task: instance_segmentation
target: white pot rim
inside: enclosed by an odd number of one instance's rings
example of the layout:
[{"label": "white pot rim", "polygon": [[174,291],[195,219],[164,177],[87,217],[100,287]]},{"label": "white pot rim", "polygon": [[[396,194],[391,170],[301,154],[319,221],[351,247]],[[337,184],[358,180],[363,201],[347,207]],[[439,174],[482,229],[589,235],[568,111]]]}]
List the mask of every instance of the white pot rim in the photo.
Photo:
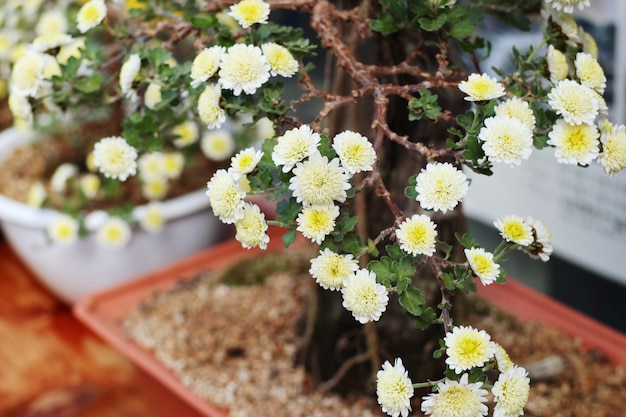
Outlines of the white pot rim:
[{"label": "white pot rim", "polygon": [[[60,215],[58,211],[46,208],[35,208],[7,197],[0,194],[0,221],[8,222],[34,228],[46,228],[54,219]],[[203,210],[209,207],[209,200],[204,189],[201,189],[190,193],[160,202],[163,217],[166,221]],[[0,160],[11,148],[32,142],[32,136],[12,127],[0,132]],[[147,206],[139,206],[134,209],[140,212]]]}]

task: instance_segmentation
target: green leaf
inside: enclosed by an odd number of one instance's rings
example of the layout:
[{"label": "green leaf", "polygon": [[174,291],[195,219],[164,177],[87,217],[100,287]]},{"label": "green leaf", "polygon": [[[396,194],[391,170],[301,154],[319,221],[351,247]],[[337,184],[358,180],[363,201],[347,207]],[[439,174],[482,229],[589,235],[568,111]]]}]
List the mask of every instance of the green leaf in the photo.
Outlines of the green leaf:
[{"label": "green leaf", "polygon": [[283,235],[283,239],[284,247],[287,248],[294,242],[295,242],[296,236],[296,229],[292,229],[287,232],[287,233]]},{"label": "green leaf", "polygon": [[410,278],[414,276],[416,272],[416,270],[412,262],[412,258],[409,256],[405,256],[395,262],[395,274],[400,278]]},{"label": "green leaf", "polygon": [[368,265],[368,270],[375,273],[377,278],[377,282],[385,285],[386,286],[390,286],[392,281],[395,279],[395,275],[393,271],[393,267],[391,258],[385,256],[377,260],[371,261]]},{"label": "green leaf", "polygon": [[[359,236],[354,234],[350,234],[346,235],[341,243],[341,245],[344,251],[355,255],[361,252],[365,248]],[[331,240],[330,238],[326,240]]]},{"label": "green leaf", "polygon": [[426,17],[423,17],[417,20],[419,24],[422,29],[428,32],[433,32],[441,29],[446,22],[447,18],[445,14],[441,14],[434,19]]},{"label": "green leaf", "polygon": [[475,245],[473,237],[470,234],[466,233],[462,235],[458,234],[460,233],[455,233],[455,236],[457,240],[460,244],[466,248],[471,248]]},{"label": "green leaf", "polygon": [[435,312],[431,307],[427,307],[427,308],[423,310],[421,315],[418,317],[414,317],[414,322],[416,326],[421,329],[425,329],[437,320],[437,316]]},{"label": "green leaf", "polygon": [[194,26],[198,28],[203,29],[214,27],[218,22],[217,18],[214,14],[204,13],[198,13],[190,17],[190,23]]},{"label": "green leaf", "polygon": [[409,278],[404,277],[406,278],[400,278],[397,282],[396,286],[396,290],[398,294],[403,294],[404,292],[412,282],[413,281]]},{"label": "green leaf", "polygon": [[345,235],[346,234],[352,231],[358,222],[359,221],[358,217],[354,216],[353,217],[347,216],[342,219],[338,222],[336,226],[336,230],[339,230],[340,233]]},{"label": "green leaf", "polygon": [[455,288],[454,278],[452,274],[448,273],[444,273],[441,277],[447,290],[452,292]]},{"label": "green leaf", "polygon": [[318,146],[319,151],[322,156],[326,156],[329,160],[331,160],[336,157],[336,153],[334,149],[332,148],[332,144],[330,139],[327,134],[324,134],[320,135],[320,142]]},{"label": "green leaf", "polygon": [[422,308],[425,303],[425,299],[421,292],[418,288],[412,287],[408,287],[400,296],[399,301],[400,305],[406,309],[411,315],[415,316],[419,316],[423,313],[423,308]]},{"label": "green leaf", "polygon": [[300,205],[295,198],[290,198],[288,199],[284,199],[279,201],[276,206],[276,210],[279,215],[277,218],[277,221],[287,224],[293,224],[300,210]]},{"label": "green leaf", "polygon": [[388,35],[397,31],[400,29],[396,23],[396,19],[389,13],[382,12],[378,14],[377,18],[371,21],[370,25],[370,29],[374,31],[382,33],[384,35]]},{"label": "green leaf", "polygon": [[368,249],[368,253],[372,255],[374,257],[378,257],[379,255],[379,251],[374,242],[372,239],[368,239],[368,243],[367,247]]},{"label": "green leaf", "polygon": [[385,249],[387,253],[391,258],[395,259],[399,259],[406,255],[404,253],[400,247],[397,243],[393,243],[385,246]]},{"label": "green leaf", "polygon": [[448,259],[450,255],[453,248],[452,245],[449,244],[445,242],[437,240],[436,244],[436,248],[442,252],[444,253],[444,259]]}]

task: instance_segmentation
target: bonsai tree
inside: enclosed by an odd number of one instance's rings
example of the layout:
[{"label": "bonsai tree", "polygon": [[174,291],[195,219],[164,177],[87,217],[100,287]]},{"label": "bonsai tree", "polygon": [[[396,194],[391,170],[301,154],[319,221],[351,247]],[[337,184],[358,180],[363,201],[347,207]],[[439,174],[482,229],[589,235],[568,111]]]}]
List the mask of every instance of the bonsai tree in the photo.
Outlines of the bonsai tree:
[{"label": "bonsai tree", "polygon": [[[484,248],[467,233],[460,203],[471,189],[467,171],[490,175],[495,164],[524,167],[524,161],[534,152],[553,152],[558,162],[584,167],[599,162],[609,176],[626,167],[626,127],[609,122],[603,97],[606,81],[593,39],[578,26],[570,13],[590,7],[589,0],[482,0],[476,1],[434,0],[258,0],[189,2],[146,0],[119,4],[93,0],[68,6],[69,30],[33,40],[33,52],[15,64],[10,84],[12,109],[19,124],[36,126],[42,113],[64,117],[93,108],[120,119],[120,131],[95,141],[92,162],[101,176],[123,182],[137,174],[138,159],[186,137],[172,129],[187,120],[197,120],[204,130],[215,131],[237,116],[247,125],[272,124],[255,142],[248,136],[228,148],[229,162],[207,178],[207,195],[215,215],[235,228],[235,236],[245,248],[268,246],[268,225],[284,227],[284,245],[289,248],[298,234],[320,246],[318,255],[310,261],[310,273],[319,286],[299,360],[320,376],[318,390],[375,391],[382,410],[391,416],[408,416],[416,388],[428,388],[419,406],[426,415],[443,416],[513,416],[521,415],[529,393],[529,377],[485,331],[464,325],[454,306],[478,286],[505,283],[503,263],[513,249],[547,262],[552,252],[551,232],[540,220],[515,213],[493,221],[503,240],[495,249]],[[497,19],[519,30],[530,30],[530,18],[541,19],[542,41],[525,52],[512,48],[512,72],[481,67],[491,45],[479,32],[484,19]],[[349,360],[341,361],[309,353],[332,351],[343,333],[360,329]],[[270,219],[249,197],[259,195],[275,202],[276,216]],[[81,213],[74,211],[71,218],[79,224]],[[494,404],[485,404],[490,391]]]}]

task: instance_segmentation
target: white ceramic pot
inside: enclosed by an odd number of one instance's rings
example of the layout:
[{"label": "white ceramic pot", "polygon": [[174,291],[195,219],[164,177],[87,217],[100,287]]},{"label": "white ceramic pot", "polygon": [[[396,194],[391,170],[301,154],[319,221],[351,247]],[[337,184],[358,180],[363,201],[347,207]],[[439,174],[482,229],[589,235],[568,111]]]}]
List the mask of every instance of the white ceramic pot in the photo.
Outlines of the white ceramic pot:
[{"label": "white ceramic pot", "polygon": [[[166,224],[159,233],[153,234],[137,229],[133,230],[133,235],[129,244],[120,250],[105,248],[96,241],[93,235],[83,239],[70,246],[52,245],[46,241],[44,230],[57,213],[48,209],[37,209],[0,195],[0,225],[8,242],[17,254],[51,292],[67,303],[73,303],[85,294],[101,290],[154,270],[201,250],[224,239],[229,235],[228,230],[212,213],[204,189],[163,202],[162,209]],[[0,163],[11,149],[28,143],[29,137],[12,128],[0,133]]]}]

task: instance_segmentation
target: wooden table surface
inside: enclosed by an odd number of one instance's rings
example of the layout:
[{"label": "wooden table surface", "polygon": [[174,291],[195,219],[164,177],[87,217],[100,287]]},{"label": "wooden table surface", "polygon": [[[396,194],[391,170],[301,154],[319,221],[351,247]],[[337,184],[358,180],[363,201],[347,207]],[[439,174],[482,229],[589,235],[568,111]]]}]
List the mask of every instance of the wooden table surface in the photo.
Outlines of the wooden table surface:
[{"label": "wooden table surface", "polygon": [[139,371],[127,360],[93,334],[73,317],[70,308],[59,301],[37,283],[30,272],[17,258],[0,235],[0,417],[164,417],[156,410],[142,390]]}]

